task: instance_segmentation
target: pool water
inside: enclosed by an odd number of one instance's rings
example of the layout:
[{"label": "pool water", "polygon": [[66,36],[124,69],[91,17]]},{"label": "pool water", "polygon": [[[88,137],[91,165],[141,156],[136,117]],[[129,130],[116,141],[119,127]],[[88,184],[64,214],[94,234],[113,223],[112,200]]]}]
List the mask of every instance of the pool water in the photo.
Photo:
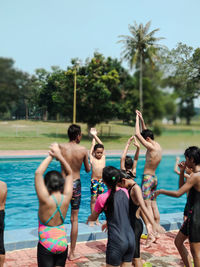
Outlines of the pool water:
[{"label": "pool water", "polygon": [[[37,215],[38,207],[38,202],[34,186],[34,175],[35,171],[43,159],[43,158],[17,158],[13,159],[0,159],[0,180],[7,182],[8,192],[6,206],[5,230],[24,228],[37,227],[38,223]],[[175,156],[164,156],[157,170],[158,182],[158,189],[161,188],[169,190],[178,190],[178,175],[173,172],[175,160]],[[81,205],[79,215],[79,222],[86,222],[87,218],[90,213],[90,181],[91,173],[85,173],[83,165],[81,171],[82,195]],[[186,195],[179,198],[168,197],[161,194],[157,199],[158,206],[160,213],[170,213],[183,212],[186,200]],[[144,156],[140,156],[137,168],[137,176],[136,181],[140,186],[142,177],[145,160]],[[120,157],[107,157],[106,162],[106,166],[110,165],[120,168]],[[58,161],[54,160],[50,165],[47,171],[56,169],[60,171],[60,166]],[[70,208],[69,208],[65,222],[70,224]],[[100,215],[100,219],[104,219],[104,214]]]}]

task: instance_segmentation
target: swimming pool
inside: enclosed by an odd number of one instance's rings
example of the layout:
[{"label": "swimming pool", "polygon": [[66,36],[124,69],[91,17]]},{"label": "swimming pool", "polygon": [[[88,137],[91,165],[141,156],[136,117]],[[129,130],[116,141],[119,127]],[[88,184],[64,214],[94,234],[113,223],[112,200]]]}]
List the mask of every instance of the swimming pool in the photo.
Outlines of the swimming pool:
[{"label": "swimming pool", "polygon": [[[0,179],[6,182],[8,187],[8,192],[6,206],[6,217],[5,221],[6,225],[6,230],[25,228],[36,227],[38,223],[37,220],[38,202],[34,187],[34,174],[36,170],[43,158],[8,158],[6,159],[0,158]],[[158,188],[162,188],[170,190],[176,190],[178,187],[178,175],[173,172],[175,156],[164,156],[157,170],[158,182]],[[91,173],[85,173],[83,166],[81,170],[82,194],[82,200],[79,215],[79,222],[86,222],[87,218],[90,213],[90,181]],[[178,199],[161,195],[157,199],[158,206],[160,213],[171,213],[182,212],[186,201],[186,197],[185,195]],[[137,168],[137,175],[136,182],[141,185],[142,174],[145,160],[144,156],[140,156]],[[120,168],[120,157],[112,157],[108,156],[106,160],[106,166],[111,165]],[[60,170],[59,162],[54,160],[49,166],[48,171],[55,169]],[[70,224],[70,210],[69,208],[65,222]],[[100,219],[103,218],[101,214]]]}]

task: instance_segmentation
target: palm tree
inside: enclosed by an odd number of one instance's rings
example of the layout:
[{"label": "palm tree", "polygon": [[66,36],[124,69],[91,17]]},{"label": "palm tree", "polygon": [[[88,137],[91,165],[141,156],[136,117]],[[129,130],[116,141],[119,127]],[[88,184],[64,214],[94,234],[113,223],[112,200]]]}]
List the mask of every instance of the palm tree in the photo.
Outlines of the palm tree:
[{"label": "palm tree", "polygon": [[157,40],[158,41],[165,38],[161,38],[163,37],[158,38],[154,37],[154,34],[159,30],[158,28],[150,32],[149,33],[150,24],[151,26],[151,21],[149,21],[144,27],[142,23],[138,25],[135,21],[133,25],[129,25],[129,30],[131,34],[130,36],[128,35],[122,35],[118,36],[123,39],[118,42],[123,43],[124,50],[122,52],[123,59],[124,59],[128,62],[130,69],[133,69],[133,66],[138,65],[139,65],[140,74],[139,85],[140,110],[142,111],[143,109],[143,88],[142,84],[143,74],[143,65],[146,59],[150,59],[149,60],[152,64],[157,56],[157,51],[161,46],[157,44]]}]

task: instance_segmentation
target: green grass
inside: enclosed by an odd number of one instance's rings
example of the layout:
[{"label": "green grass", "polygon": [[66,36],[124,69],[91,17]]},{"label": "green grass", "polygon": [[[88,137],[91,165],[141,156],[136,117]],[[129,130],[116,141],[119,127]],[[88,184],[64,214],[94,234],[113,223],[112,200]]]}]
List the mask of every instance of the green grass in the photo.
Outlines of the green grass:
[{"label": "green grass", "polygon": [[[40,150],[47,149],[52,142],[56,142],[60,143],[68,141],[67,135],[67,131],[69,124],[71,123],[26,121],[0,121],[0,150]],[[200,145],[200,123],[194,121],[191,126],[183,125],[174,125],[162,126],[163,130],[162,135],[156,138],[163,148],[164,149],[171,149],[182,150],[191,145]],[[106,149],[111,149],[115,150],[119,149],[123,149],[127,140],[134,132],[134,127],[126,125],[119,121],[102,124],[95,125],[104,144]],[[89,149],[91,144],[91,139],[88,135],[86,124],[78,124],[82,126],[83,137],[81,143]]]}]

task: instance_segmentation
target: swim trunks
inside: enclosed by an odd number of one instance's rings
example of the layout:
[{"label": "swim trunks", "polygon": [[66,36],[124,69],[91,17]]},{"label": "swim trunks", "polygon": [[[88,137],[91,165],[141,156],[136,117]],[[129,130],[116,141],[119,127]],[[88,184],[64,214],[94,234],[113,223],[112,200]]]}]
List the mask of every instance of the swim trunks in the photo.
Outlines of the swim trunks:
[{"label": "swim trunks", "polygon": [[184,235],[189,237],[189,241],[192,242],[200,242],[200,212],[199,214],[200,208],[200,192],[198,191],[193,187],[192,187],[189,192],[187,203],[188,205],[188,209],[187,218],[182,225],[180,230]]},{"label": "swim trunks", "polygon": [[123,262],[131,262],[134,254],[135,248],[135,238],[133,230],[130,223],[129,212],[129,196],[127,190],[123,188],[121,188],[115,192],[114,197],[113,206],[114,204],[113,214],[106,213],[106,207],[104,208],[107,199],[111,193],[110,189],[105,193],[98,196],[94,209],[97,213],[101,213],[103,209],[106,214],[107,223],[108,227],[108,240],[106,252],[106,263],[115,266],[119,266]]},{"label": "swim trunks", "polygon": [[105,191],[105,184],[104,184],[102,179],[99,179],[91,178],[91,187],[90,185],[91,194],[92,198],[94,196],[96,197],[101,194]]},{"label": "swim trunks", "polygon": [[157,177],[154,175],[144,174],[143,176],[141,190],[142,188],[142,193],[144,200],[155,200],[156,198],[154,193],[155,193],[157,186]]},{"label": "swim trunks", "polygon": [[5,226],[4,224],[5,212],[4,210],[0,210],[0,253],[1,255],[5,255],[4,240],[4,226]]},{"label": "swim trunks", "polygon": [[74,181],[73,184],[73,192],[71,202],[71,209],[76,210],[78,210],[80,206],[81,200],[81,181],[82,180],[78,179]]}]

